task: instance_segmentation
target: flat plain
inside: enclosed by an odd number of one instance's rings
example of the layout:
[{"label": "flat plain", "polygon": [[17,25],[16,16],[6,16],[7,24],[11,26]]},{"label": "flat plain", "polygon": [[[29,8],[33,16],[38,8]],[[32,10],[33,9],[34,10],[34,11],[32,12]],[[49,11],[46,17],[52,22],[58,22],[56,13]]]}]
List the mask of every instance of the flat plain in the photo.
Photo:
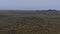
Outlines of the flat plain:
[{"label": "flat plain", "polygon": [[34,11],[26,10],[22,11],[24,10],[3,10],[1,11],[0,12],[0,34],[60,34],[60,11],[54,10],[40,10],[42,11],[38,10]]}]

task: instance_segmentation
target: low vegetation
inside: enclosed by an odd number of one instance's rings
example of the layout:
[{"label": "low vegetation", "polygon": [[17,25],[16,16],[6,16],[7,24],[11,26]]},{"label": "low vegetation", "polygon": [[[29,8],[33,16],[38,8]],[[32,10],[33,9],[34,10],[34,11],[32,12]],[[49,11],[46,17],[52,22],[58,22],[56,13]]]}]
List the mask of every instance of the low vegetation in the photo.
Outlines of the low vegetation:
[{"label": "low vegetation", "polygon": [[39,11],[41,10],[33,11],[20,11],[16,10],[18,11],[14,11],[10,10],[12,11],[0,11],[0,34],[60,34],[60,13],[59,15],[60,12],[55,10],[45,10]]}]

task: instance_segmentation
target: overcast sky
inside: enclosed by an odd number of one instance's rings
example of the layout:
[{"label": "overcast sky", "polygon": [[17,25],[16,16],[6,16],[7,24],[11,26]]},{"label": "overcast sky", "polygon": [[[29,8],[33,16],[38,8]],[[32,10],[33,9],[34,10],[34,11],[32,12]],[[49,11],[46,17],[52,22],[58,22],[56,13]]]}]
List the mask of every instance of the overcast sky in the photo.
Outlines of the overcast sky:
[{"label": "overcast sky", "polygon": [[39,9],[37,10],[41,9],[39,10],[43,9],[41,10],[48,9],[60,9],[60,0],[0,0],[0,11],[1,9],[5,10],[3,9],[8,10],[34,10],[37,9],[35,10]]}]

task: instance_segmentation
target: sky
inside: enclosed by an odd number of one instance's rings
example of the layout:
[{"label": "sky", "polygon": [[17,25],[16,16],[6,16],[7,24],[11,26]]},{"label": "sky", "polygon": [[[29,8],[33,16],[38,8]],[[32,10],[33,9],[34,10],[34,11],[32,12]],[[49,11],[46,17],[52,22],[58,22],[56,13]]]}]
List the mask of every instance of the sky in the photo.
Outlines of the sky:
[{"label": "sky", "polygon": [[44,10],[51,9],[55,9],[60,10],[60,0],[0,0],[0,10]]}]

